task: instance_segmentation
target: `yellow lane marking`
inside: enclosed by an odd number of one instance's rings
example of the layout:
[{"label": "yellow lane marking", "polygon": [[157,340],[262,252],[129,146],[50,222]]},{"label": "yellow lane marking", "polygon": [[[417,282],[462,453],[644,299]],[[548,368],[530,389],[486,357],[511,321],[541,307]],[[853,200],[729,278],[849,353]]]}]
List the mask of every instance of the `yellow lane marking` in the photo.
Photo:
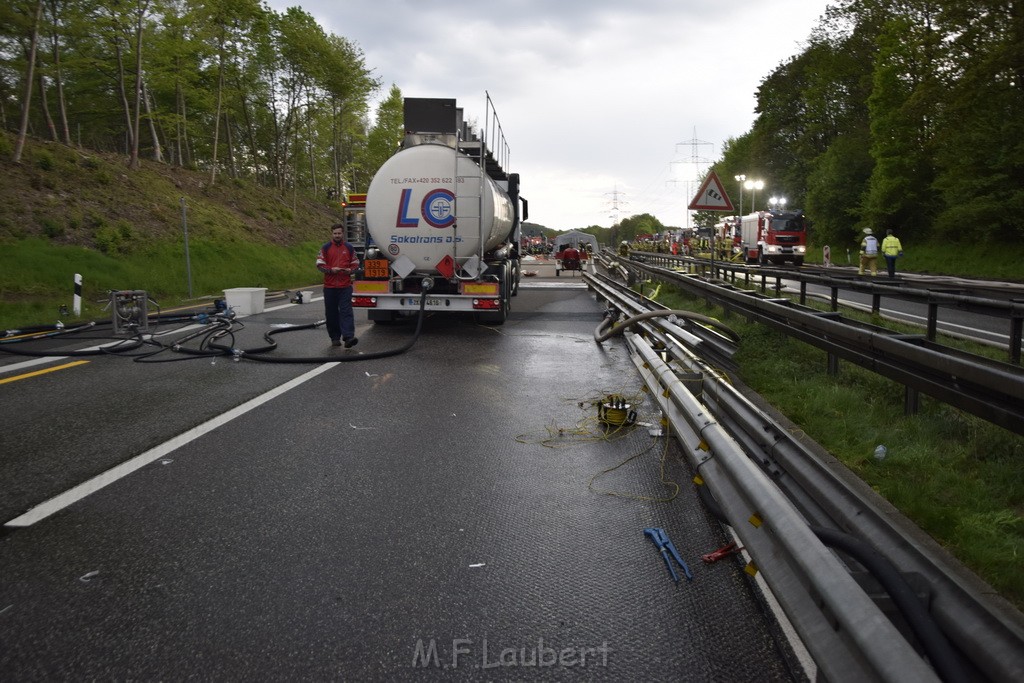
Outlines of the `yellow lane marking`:
[{"label": "yellow lane marking", "polygon": [[41,338],[50,332],[57,330],[51,330],[49,331],[44,331],[28,332],[20,334],[7,336],[1,338],[5,340],[16,339],[27,339],[37,337],[37,336]]},{"label": "yellow lane marking", "polygon": [[84,364],[91,362],[87,360],[80,360],[69,363],[23,374],[3,379],[0,379],[0,384],[3,384],[40,375]]}]

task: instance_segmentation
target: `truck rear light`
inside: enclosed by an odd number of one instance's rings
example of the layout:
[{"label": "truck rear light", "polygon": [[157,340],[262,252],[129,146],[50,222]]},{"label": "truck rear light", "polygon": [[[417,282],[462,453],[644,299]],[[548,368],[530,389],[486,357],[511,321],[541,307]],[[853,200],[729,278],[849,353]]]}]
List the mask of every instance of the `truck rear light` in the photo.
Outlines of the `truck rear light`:
[{"label": "truck rear light", "polygon": [[501,305],[499,299],[472,299],[472,308],[479,310],[500,310]]},{"label": "truck rear light", "polygon": [[377,297],[370,297],[358,296],[352,298],[352,305],[355,307],[364,307],[369,308],[376,307],[377,303]]}]

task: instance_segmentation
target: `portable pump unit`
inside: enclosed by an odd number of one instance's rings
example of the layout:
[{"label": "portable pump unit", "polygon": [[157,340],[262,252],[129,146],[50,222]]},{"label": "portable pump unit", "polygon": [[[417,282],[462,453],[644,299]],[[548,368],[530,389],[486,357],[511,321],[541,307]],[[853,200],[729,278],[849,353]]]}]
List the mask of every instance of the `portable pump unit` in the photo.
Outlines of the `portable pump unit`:
[{"label": "portable pump unit", "polygon": [[112,314],[113,330],[115,334],[128,333],[134,334],[148,330],[148,298],[146,290],[118,290],[110,292],[110,306]]}]

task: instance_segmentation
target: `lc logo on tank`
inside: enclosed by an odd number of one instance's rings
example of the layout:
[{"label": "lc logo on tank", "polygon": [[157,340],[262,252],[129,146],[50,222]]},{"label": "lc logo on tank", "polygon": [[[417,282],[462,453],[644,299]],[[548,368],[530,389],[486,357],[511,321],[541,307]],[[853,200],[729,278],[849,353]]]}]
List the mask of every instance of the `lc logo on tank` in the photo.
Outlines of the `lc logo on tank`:
[{"label": "lc logo on tank", "polygon": [[454,193],[441,187],[427,192],[422,201],[420,207],[419,216],[409,216],[412,193],[412,189],[402,189],[396,224],[397,228],[418,228],[420,216],[430,226],[436,228],[448,228],[454,223]]}]

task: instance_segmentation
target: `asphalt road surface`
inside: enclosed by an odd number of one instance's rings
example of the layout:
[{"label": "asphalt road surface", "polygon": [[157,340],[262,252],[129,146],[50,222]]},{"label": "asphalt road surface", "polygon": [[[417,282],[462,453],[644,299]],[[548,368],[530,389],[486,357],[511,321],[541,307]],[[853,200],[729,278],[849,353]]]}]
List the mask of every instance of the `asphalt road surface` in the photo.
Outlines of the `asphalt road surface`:
[{"label": "asphalt road surface", "polygon": [[[640,381],[620,339],[597,346],[592,337],[604,309],[573,275],[526,277],[507,324],[491,327],[460,317],[431,316],[408,353],[371,361],[266,363],[222,357],[147,364],[116,356],[90,357],[88,363],[0,384],[0,510],[6,523],[0,542],[0,678],[10,681],[63,680],[802,680],[803,675],[738,558],[705,565],[699,557],[729,542],[721,526],[701,507],[675,442],[651,433],[660,417],[639,390]],[[403,345],[414,331],[411,325],[376,326],[357,318],[360,343],[351,350],[332,348],[323,328],[278,334],[277,358],[350,358]],[[233,343],[240,348],[260,347],[265,330],[319,319],[320,301],[288,305],[246,318]],[[642,530],[664,527],[694,576],[674,584],[656,548]],[[627,396],[637,412],[637,425],[616,431],[598,420],[597,405],[608,394]],[[70,358],[27,368],[21,358],[1,357],[0,380],[68,363]],[[181,358],[171,351],[154,359]]]}]

